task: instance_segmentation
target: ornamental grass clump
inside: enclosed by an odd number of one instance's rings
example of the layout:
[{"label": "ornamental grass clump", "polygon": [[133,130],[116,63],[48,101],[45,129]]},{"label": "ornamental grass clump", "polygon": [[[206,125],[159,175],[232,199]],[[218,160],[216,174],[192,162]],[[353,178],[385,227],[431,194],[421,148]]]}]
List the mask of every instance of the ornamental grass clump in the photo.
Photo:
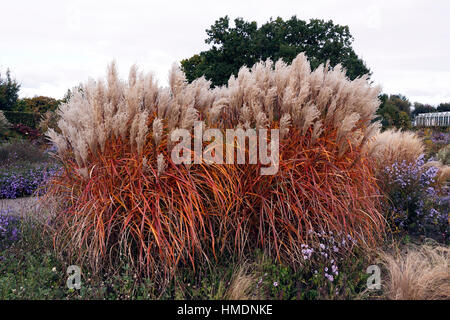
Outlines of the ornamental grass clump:
[{"label": "ornamental grass clump", "polygon": [[58,149],[58,155],[65,165],[65,172],[52,182],[49,196],[56,197],[68,205],[56,216],[56,230],[55,245],[90,265],[96,271],[110,264],[114,264],[123,256],[137,269],[150,276],[164,278],[174,270],[179,263],[190,263],[195,266],[198,258],[203,261],[214,255],[217,222],[213,223],[214,218],[226,211],[232,196],[227,186],[233,179],[216,166],[192,166],[176,165],[171,161],[169,149],[172,145],[166,134],[181,127],[190,129],[200,110],[208,103],[207,95],[201,95],[202,91],[208,91],[210,83],[200,80],[188,85],[179,70],[173,69],[171,73],[170,89],[159,89],[151,74],[137,74],[135,67],[131,70],[128,82],[120,81],[113,63],[109,69],[107,83],[90,81],[81,91],[75,92],[67,104],[63,104],[58,111],[61,135],[50,129],[48,134]]},{"label": "ornamental grass clump", "polygon": [[257,166],[251,165],[238,166],[239,176],[238,199],[233,210],[225,217],[234,230],[228,234],[234,239],[228,243],[238,244],[240,248],[262,247],[266,251],[295,266],[302,260],[301,243],[318,240],[313,236],[319,232],[351,235],[359,244],[374,245],[384,228],[384,221],[378,209],[379,200],[377,184],[372,173],[372,160],[364,156],[361,151],[366,142],[379,130],[379,123],[372,123],[379,102],[377,98],[380,89],[370,87],[364,77],[350,82],[345,76],[345,72],[338,66],[333,69],[323,65],[312,72],[305,55],[300,54],[289,66],[280,60],[274,64],[269,60],[257,64],[250,69],[243,67],[236,77],[231,77],[226,88],[215,89],[221,97],[210,111],[212,125],[220,127],[267,128],[280,128],[279,160],[278,171],[275,175],[259,176]]},{"label": "ornamental grass clump", "polygon": [[375,159],[377,167],[377,171],[379,171],[386,167],[391,166],[395,163],[400,163],[404,161],[407,163],[414,163],[424,152],[424,145],[421,138],[413,132],[409,131],[399,131],[394,129],[390,129],[376,134],[367,144],[364,149],[370,157]]},{"label": "ornamental grass clump", "polygon": [[[119,80],[114,64],[109,67],[107,81],[90,81],[80,90],[75,90],[68,102],[60,106],[58,112],[60,133],[50,129],[48,135],[58,148],[58,156],[64,164],[64,172],[52,181],[48,195],[59,199],[66,205],[55,218],[55,244],[98,270],[126,255],[133,265],[150,276],[163,278],[173,272],[179,264],[190,264],[195,268],[224,252],[234,255],[243,255],[256,248],[261,248],[270,255],[295,266],[303,257],[301,244],[314,240],[314,235],[320,232],[349,235],[360,245],[375,245],[384,228],[384,220],[379,211],[379,192],[372,170],[372,160],[363,154],[362,149],[379,128],[378,123],[372,123],[379,102],[377,98],[380,89],[370,87],[365,77],[349,82],[340,66],[330,69],[326,64],[312,72],[305,56],[301,53],[290,65],[281,62],[261,62],[249,69],[245,67],[223,87],[210,88],[210,82],[201,77],[188,85],[183,73],[175,65],[169,76],[169,88],[160,88],[151,74],[139,73],[135,67],[131,69],[128,81]],[[279,160],[275,174],[262,176],[260,172],[261,164],[175,164],[170,156],[175,144],[169,137],[183,128],[192,131],[195,121],[202,121],[205,128],[230,129],[280,129]],[[248,146],[240,146],[249,154]]]},{"label": "ornamental grass clump", "polygon": [[412,246],[405,252],[382,253],[381,258],[388,274],[387,278],[383,283],[386,298],[396,300],[450,300],[450,250],[448,247],[425,244],[421,246]]}]

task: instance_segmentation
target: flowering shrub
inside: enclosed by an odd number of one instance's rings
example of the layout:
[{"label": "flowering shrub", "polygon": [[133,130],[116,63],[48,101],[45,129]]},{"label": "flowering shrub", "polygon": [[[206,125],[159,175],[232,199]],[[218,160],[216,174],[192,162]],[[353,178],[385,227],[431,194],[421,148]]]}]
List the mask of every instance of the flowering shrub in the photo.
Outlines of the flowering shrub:
[{"label": "flowering shrub", "polygon": [[423,140],[425,148],[425,154],[430,157],[435,156],[440,150],[444,148],[450,144],[450,132],[445,132],[435,131],[429,128],[421,130],[417,133]]},{"label": "flowering shrub", "polygon": [[397,162],[390,166],[387,166],[381,176],[382,185],[384,190],[390,201],[386,203],[386,211],[393,213],[391,217],[391,223],[395,230],[401,229],[406,230],[415,234],[421,234],[447,241],[449,234],[449,223],[448,218],[450,201],[448,189],[444,188],[440,188],[436,182],[438,168],[431,166],[425,166],[425,160],[423,154],[415,162],[409,163],[405,161],[401,162]]},{"label": "flowering shrub", "polygon": [[440,147],[443,146],[450,144],[450,133],[448,132],[434,132],[431,137],[432,142]]},{"label": "flowering shrub", "polygon": [[28,139],[33,140],[39,139],[42,135],[39,131],[40,130],[34,129],[32,128],[20,123],[16,124],[13,124],[11,128],[15,131],[19,133]]},{"label": "flowering shrub", "polygon": [[266,270],[266,272],[259,280],[256,286],[267,291],[269,296],[276,299],[333,299],[344,298],[358,291],[362,291],[366,286],[366,280],[368,275],[364,272],[369,262],[357,255],[352,256],[348,256],[348,252],[356,253],[358,249],[356,248],[357,242],[349,235],[340,235],[322,232],[315,234],[318,241],[313,241],[301,245],[303,256],[299,270],[295,271],[286,266],[270,264]]},{"label": "flowering shrub", "polygon": [[49,179],[55,175],[59,168],[59,167],[53,164],[43,163],[35,166],[24,165],[12,166],[5,168],[0,168],[0,198],[10,198],[8,199],[31,195],[39,189],[39,193],[42,194],[44,190],[40,189]]},{"label": "flowering shrub", "polygon": [[18,240],[19,231],[18,226],[19,219],[11,214],[11,209],[2,209],[0,212],[0,250],[4,249],[11,243]]}]

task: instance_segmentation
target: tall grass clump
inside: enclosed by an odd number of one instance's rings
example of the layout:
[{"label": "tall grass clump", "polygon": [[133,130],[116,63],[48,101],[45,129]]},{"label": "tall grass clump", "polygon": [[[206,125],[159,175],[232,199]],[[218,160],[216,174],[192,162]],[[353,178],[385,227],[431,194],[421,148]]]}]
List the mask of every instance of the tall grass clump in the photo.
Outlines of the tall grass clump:
[{"label": "tall grass clump", "polygon": [[[372,160],[363,154],[362,148],[378,129],[378,123],[372,123],[379,102],[377,98],[380,89],[370,87],[365,77],[349,81],[341,67],[330,68],[326,65],[312,71],[305,56],[301,53],[290,65],[268,61],[259,63],[249,69],[244,66],[236,77],[231,77],[227,86],[210,89],[210,82],[200,78],[189,84],[180,70],[174,66],[169,75],[170,88],[160,88],[151,74],[140,73],[133,66],[127,81],[119,80],[114,63],[109,67],[106,81],[90,81],[80,90],[75,90],[68,102],[60,106],[58,112],[60,133],[50,129],[48,135],[58,148],[58,156],[64,165],[64,172],[52,181],[48,195],[64,204],[54,220],[56,246],[68,254],[90,264],[96,271],[126,256],[140,270],[153,277],[164,277],[172,273],[179,264],[190,264],[195,268],[221,253],[244,255],[257,247],[285,262],[294,265],[303,257],[301,244],[313,240],[319,232],[344,237],[351,236],[359,245],[374,245],[384,228],[384,221],[379,209],[379,192],[372,170]],[[208,164],[175,165],[170,156],[174,145],[169,136],[181,128],[191,130],[196,120],[203,121],[205,128],[229,129],[244,128],[280,128],[280,152],[276,175],[260,176],[261,164]]]},{"label": "tall grass clump", "polygon": [[214,115],[212,124],[221,127],[263,128],[280,128],[280,143],[278,173],[264,176],[258,174],[259,167],[252,165],[237,166],[239,171],[238,200],[233,211],[225,217],[233,228],[230,234],[234,239],[228,243],[238,244],[240,248],[257,246],[283,260],[295,265],[303,259],[301,244],[310,241],[315,241],[317,232],[333,233],[337,237],[353,237],[359,244],[373,245],[384,228],[384,221],[378,209],[379,202],[377,185],[372,172],[371,160],[363,155],[361,151],[366,142],[379,130],[379,123],[372,123],[379,102],[377,96],[380,89],[370,87],[365,77],[349,82],[340,66],[330,69],[326,64],[311,72],[309,63],[304,55],[300,54],[289,66],[280,60],[274,64],[270,60],[256,64],[250,69],[243,67],[236,77],[231,77],[226,88],[215,89],[221,97],[209,112]]}]

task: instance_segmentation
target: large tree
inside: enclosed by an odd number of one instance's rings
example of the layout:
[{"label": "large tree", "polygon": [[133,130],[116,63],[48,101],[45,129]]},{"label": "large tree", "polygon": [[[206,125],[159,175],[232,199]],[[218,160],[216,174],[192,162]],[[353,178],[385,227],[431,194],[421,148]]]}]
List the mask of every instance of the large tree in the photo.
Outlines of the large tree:
[{"label": "large tree", "polygon": [[18,98],[18,93],[21,85],[17,83],[16,80],[12,79],[10,73],[9,68],[6,72],[6,76],[7,77],[3,78],[0,72],[0,110],[4,110],[9,111],[13,110],[17,102]]},{"label": "large tree", "polygon": [[448,103],[442,103],[438,105],[437,110],[439,112],[446,112],[450,111],[450,102]]},{"label": "large tree", "polygon": [[258,28],[257,22],[248,22],[240,18],[234,19],[234,27],[230,27],[230,19],[226,16],[216,21],[206,32],[208,36],[205,42],[212,45],[211,49],[196,54],[190,58],[181,61],[182,68],[186,74],[188,81],[192,81],[197,78],[203,76],[212,81],[213,85],[225,85],[232,74],[236,75],[242,65],[251,66],[258,61],[270,58],[275,61],[281,58],[286,62],[290,62],[301,52],[305,52],[311,63],[312,68],[316,68],[320,64],[329,61],[331,66],[341,63],[347,70],[348,77],[352,79],[370,72],[362,60],[357,56],[352,47],[353,38],[350,33],[348,26],[337,25],[330,21],[312,19],[308,22],[299,19],[295,16],[286,21],[279,17],[274,20],[270,20]]},{"label": "large tree", "polygon": [[428,104],[424,104],[416,102],[414,104],[414,109],[412,113],[413,117],[414,117],[421,113],[430,113],[438,111],[432,106]]}]

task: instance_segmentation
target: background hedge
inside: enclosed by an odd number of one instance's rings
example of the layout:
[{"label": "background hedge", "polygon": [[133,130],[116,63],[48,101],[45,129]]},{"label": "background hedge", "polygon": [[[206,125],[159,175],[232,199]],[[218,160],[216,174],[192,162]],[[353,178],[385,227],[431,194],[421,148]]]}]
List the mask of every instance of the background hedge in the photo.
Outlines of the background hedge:
[{"label": "background hedge", "polygon": [[3,110],[3,113],[10,123],[14,124],[18,124],[20,123],[32,128],[37,128],[39,124],[41,116],[41,114],[39,113],[25,112],[21,112],[9,111]]}]

